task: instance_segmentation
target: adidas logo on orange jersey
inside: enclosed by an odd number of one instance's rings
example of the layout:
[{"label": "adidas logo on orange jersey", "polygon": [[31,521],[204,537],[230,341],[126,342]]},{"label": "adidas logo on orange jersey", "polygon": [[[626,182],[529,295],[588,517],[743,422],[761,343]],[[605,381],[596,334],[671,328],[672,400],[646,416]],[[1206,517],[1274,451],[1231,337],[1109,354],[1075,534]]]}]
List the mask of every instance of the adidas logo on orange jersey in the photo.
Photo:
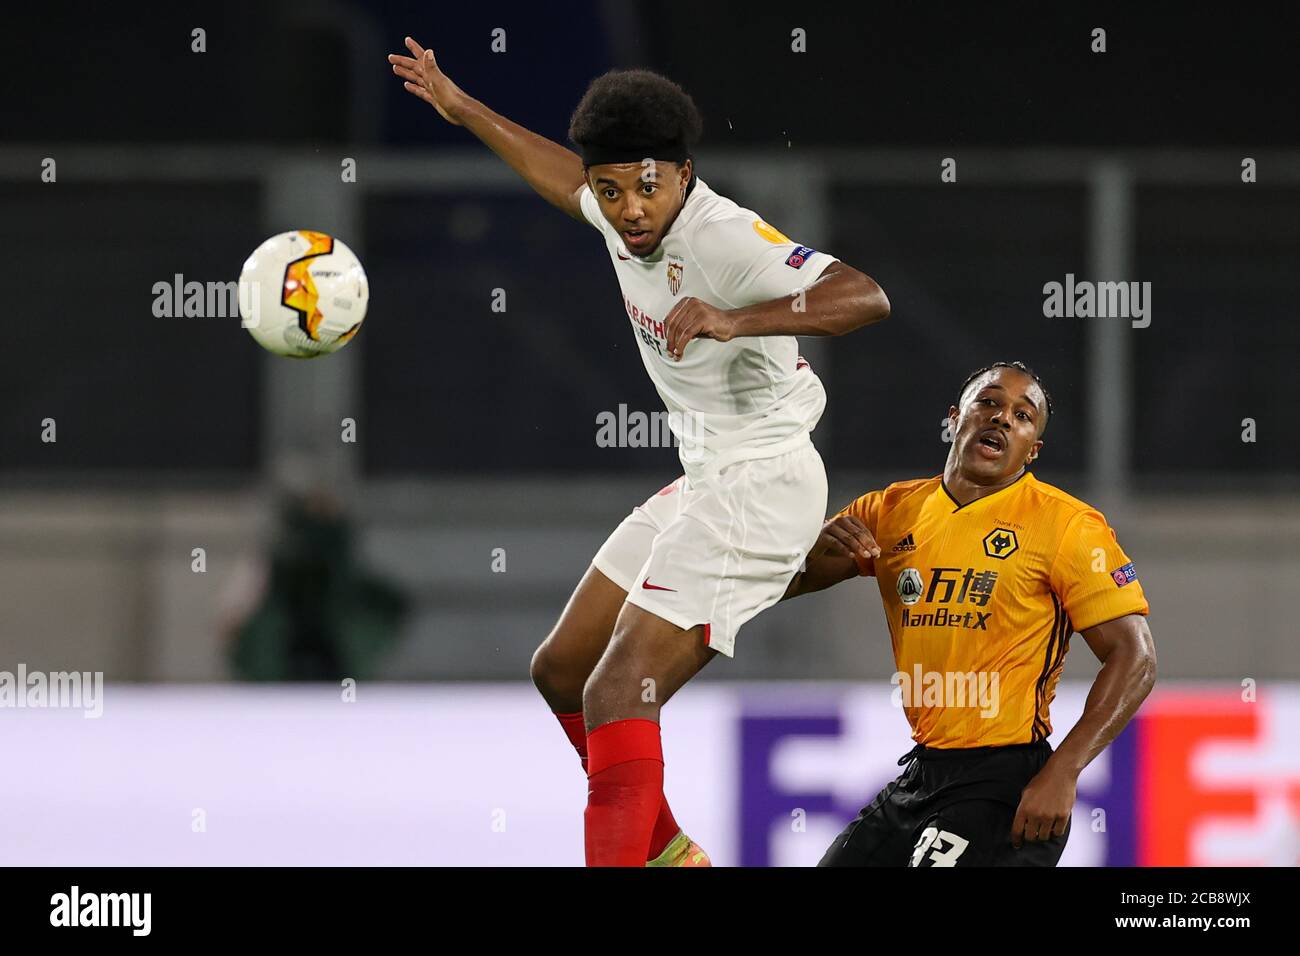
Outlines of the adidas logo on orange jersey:
[{"label": "adidas logo on orange jersey", "polygon": [[914,541],[913,534],[909,532],[905,537],[896,543],[892,550],[894,552],[905,552],[914,551],[918,548]]}]

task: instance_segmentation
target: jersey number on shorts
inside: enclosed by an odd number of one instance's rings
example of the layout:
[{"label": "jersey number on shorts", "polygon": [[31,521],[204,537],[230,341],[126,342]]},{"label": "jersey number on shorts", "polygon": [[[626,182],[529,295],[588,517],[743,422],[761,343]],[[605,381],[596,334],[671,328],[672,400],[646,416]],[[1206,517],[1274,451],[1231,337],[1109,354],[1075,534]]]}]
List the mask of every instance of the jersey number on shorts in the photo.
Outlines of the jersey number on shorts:
[{"label": "jersey number on shorts", "polygon": [[920,867],[928,852],[931,867],[955,867],[957,860],[968,846],[969,841],[948,831],[941,830],[932,826],[925,829],[913,852],[911,863],[911,867]]}]

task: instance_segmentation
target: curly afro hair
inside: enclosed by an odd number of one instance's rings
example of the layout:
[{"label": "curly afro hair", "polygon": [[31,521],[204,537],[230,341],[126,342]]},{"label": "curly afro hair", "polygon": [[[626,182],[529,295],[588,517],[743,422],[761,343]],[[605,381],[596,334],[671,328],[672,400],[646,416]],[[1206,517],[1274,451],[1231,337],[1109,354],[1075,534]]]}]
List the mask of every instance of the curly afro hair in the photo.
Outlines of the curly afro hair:
[{"label": "curly afro hair", "polygon": [[612,70],[592,81],[572,115],[568,135],[579,148],[625,149],[652,148],[668,143],[681,144],[689,153],[702,134],[703,123],[699,111],[691,97],[676,83],[666,77],[648,70]]}]

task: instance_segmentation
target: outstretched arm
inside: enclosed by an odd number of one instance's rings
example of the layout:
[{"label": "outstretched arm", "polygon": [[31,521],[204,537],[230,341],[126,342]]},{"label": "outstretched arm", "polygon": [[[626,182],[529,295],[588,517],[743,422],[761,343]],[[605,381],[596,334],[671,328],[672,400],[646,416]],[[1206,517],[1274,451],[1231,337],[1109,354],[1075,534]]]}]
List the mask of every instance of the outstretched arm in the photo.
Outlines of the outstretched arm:
[{"label": "outstretched arm", "polygon": [[465,93],[439,69],[432,50],[426,50],[410,37],[405,37],[405,44],[412,56],[390,54],[388,58],[394,73],[405,80],[405,89],[434,107],[445,120],[470,131],[502,159],[543,198],[575,219],[584,220],[579,198],[585,183],[585,175],[580,157],[576,153],[505,118]]},{"label": "outstretched arm", "polygon": [[1084,768],[1119,735],[1152,689],[1156,678],[1156,660],[1153,639],[1144,615],[1130,614],[1085,630],[1082,634],[1102,666],[1090,690],[1082,715],[1037,775],[1026,785],[1013,823],[1012,842],[1018,848],[1024,840],[1044,840],[1064,833],[1074,806],[1078,776]]},{"label": "outstretched arm", "polygon": [[880,549],[871,533],[857,517],[845,514],[831,519],[825,523],[817,541],[806,558],[805,569],[795,574],[781,600],[827,588],[872,569],[872,563],[880,553]]},{"label": "outstretched arm", "polygon": [[882,288],[869,276],[841,262],[835,262],[825,268],[817,280],[794,295],[729,310],[720,309],[694,297],[687,297],[675,305],[667,317],[667,343],[669,356],[679,359],[687,343],[698,336],[724,341],[743,336],[805,335],[820,336],[842,335],[886,318],[890,312],[890,303]]}]

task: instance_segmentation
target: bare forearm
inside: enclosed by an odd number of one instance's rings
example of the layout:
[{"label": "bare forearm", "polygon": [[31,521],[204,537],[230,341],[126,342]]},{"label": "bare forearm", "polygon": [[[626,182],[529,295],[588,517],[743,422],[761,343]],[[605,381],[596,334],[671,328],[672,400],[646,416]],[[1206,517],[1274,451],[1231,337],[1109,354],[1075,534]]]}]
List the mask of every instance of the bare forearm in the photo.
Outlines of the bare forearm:
[{"label": "bare forearm", "polygon": [[1090,689],[1082,716],[1067,735],[1050,759],[1077,774],[1116,738],[1136,712],[1153,687],[1156,675],[1154,658],[1138,650],[1118,649],[1107,658]]},{"label": "bare forearm", "polygon": [[781,599],[785,600],[805,594],[812,593],[829,587],[843,579],[831,580],[806,571],[799,571],[794,575]]},{"label": "bare forearm", "polygon": [[574,197],[585,181],[581,158],[576,153],[517,124],[470,97],[466,97],[464,102],[457,105],[455,118],[501,158],[544,199],[576,218],[581,218],[581,211]]},{"label": "bare forearm", "polygon": [[[821,589],[815,586],[807,571],[798,571],[791,579],[781,600],[786,600],[810,592]],[[824,583],[821,587],[828,586]]]},{"label": "bare forearm", "polygon": [[805,569],[798,572],[793,576],[781,600],[822,590],[858,575],[859,569],[853,558],[821,554],[815,558],[811,557],[807,560]]},{"label": "bare forearm", "polygon": [[433,107],[447,122],[465,127],[497,154],[546,200],[577,219],[583,217],[578,199],[585,178],[580,158],[562,146],[532,132],[496,113],[467,94],[440,69],[432,50],[423,47],[408,35],[404,42],[410,56],[391,54],[387,58],[395,74],[403,79],[405,89]]},{"label": "bare forearm", "polygon": [[732,310],[736,336],[802,335],[819,336],[841,335],[882,320],[889,315],[890,305],[885,293],[873,279],[852,268],[838,264],[832,266],[813,284],[793,295]]}]

